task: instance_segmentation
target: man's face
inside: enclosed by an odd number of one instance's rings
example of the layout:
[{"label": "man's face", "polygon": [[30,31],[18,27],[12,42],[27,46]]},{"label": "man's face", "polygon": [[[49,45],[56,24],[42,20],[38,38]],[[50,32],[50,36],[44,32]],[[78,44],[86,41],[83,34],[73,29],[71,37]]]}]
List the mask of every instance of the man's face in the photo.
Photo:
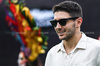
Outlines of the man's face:
[{"label": "man's face", "polygon": [[[75,26],[75,22],[72,20],[68,20],[67,22],[66,20],[66,25],[62,26],[57,22],[57,26],[55,27],[54,27],[56,32],[58,35],[60,40],[67,40],[68,41],[75,33],[75,29],[76,31]],[[70,17],[69,13],[62,11],[57,11],[59,12],[55,12],[54,16],[54,20],[58,20],[66,18],[71,18],[71,15]]]}]

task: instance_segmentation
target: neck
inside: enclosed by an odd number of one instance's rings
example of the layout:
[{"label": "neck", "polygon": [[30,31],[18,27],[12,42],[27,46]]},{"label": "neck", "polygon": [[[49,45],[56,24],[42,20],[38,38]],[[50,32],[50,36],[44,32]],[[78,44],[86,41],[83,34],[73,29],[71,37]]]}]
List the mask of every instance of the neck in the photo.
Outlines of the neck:
[{"label": "neck", "polygon": [[63,40],[64,47],[67,54],[69,54],[75,47],[80,39],[82,35],[81,36],[81,32],[77,32],[79,33],[75,33],[71,39],[66,41],[67,40]]}]

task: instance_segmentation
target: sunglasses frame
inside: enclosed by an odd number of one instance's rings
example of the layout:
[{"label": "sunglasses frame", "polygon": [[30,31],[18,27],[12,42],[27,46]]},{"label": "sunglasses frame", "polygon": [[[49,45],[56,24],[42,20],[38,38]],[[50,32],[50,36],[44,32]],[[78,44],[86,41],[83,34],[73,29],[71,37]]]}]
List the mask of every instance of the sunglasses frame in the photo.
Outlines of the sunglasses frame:
[{"label": "sunglasses frame", "polygon": [[51,20],[50,22],[53,27],[56,27],[57,25],[58,22],[61,26],[65,26],[67,22],[67,20],[75,20],[80,17],[72,17],[70,18],[65,18],[58,20]]}]

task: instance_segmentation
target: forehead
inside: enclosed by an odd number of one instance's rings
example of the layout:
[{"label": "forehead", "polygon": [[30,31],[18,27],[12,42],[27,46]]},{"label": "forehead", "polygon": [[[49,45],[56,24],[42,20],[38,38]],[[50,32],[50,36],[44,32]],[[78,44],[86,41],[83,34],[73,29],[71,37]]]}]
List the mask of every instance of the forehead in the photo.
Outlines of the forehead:
[{"label": "forehead", "polygon": [[59,12],[55,12],[54,15],[54,19],[57,20],[64,18],[70,18],[72,16],[68,15],[70,14],[64,11],[57,11]]}]

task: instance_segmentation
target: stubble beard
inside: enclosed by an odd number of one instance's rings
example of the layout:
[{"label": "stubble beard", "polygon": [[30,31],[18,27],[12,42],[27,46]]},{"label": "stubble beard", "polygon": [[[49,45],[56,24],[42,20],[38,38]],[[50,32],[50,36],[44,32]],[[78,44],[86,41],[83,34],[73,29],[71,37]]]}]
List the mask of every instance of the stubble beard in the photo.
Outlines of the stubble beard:
[{"label": "stubble beard", "polygon": [[68,30],[68,32],[67,32],[65,37],[59,40],[66,40],[67,41],[71,39],[75,33],[75,24],[74,22],[73,28]]}]

